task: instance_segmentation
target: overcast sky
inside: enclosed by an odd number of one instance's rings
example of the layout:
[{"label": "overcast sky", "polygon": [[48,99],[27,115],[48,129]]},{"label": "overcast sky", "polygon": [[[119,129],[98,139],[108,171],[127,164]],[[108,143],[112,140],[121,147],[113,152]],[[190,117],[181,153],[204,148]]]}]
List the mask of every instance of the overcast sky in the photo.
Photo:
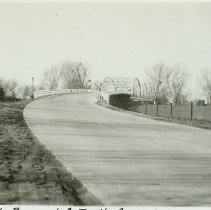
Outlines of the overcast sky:
[{"label": "overcast sky", "polygon": [[66,60],[86,62],[92,67],[92,77],[95,79],[102,79],[108,76],[129,76],[141,78],[144,67],[152,65],[158,62],[163,61],[169,65],[176,63],[182,63],[192,75],[188,83],[188,88],[191,92],[193,97],[198,97],[200,94],[196,81],[199,74],[200,70],[211,65],[211,3],[84,3],[26,4],[21,3],[15,4],[6,4],[0,3],[0,77],[7,79],[16,79],[23,84],[30,84],[32,75],[35,79],[35,82],[38,83],[43,71],[52,64],[58,64]]}]

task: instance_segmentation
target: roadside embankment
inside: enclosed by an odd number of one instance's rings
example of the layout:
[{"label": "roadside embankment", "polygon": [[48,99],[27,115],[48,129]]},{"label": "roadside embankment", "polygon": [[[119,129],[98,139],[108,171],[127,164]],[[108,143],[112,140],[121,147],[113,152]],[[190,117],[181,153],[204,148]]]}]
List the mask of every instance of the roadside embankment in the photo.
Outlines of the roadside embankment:
[{"label": "roadside embankment", "polygon": [[101,201],[99,200],[93,195],[70,173],[64,167],[42,144],[38,142],[31,132],[26,123],[23,116],[23,110],[25,106],[29,101],[22,101],[18,102],[12,102],[8,103],[4,102],[0,102],[0,204],[31,204],[35,205],[40,204],[75,205],[102,205]]},{"label": "roadside embankment", "polygon": [[133,115],[147,118],[161,121],[173,123],[185,125],[201,128],[206,129],[211,129],[211,122],[207,120],[201,119],[191,119],[193,120],[183,117],[165,117],[157,116],[147,115],[139,112],[131,111],[119,108],[115,106],[112,106],[105,101],[101,100],[99,100],[98,99],[97,104],[105,107],[112,110],[120,111],[126,113],[132,114]]}]

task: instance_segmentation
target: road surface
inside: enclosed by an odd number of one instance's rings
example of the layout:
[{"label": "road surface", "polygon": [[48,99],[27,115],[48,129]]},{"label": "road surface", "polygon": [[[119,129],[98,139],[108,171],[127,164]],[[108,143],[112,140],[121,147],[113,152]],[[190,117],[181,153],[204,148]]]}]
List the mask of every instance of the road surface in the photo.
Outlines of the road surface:
[{"label": "road surface", "polygon": [[95,195],[106,205],[126,205],[159,206],[211,206],[211,131],[202,129],[168,123],[144,118],[108,109],[95,104],[93,100],[93,94],[82,94],[65,95],[57,97],[36,100],[25,107],[24,116],[29,126],[40,142],[44,144],[71,173],[76,177]]}]

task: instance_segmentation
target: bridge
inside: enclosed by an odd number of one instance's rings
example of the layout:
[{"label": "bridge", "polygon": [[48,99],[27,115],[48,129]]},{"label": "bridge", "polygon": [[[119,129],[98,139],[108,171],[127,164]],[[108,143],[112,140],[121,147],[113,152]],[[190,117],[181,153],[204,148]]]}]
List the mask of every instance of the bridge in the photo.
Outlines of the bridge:
[{"label": "bridge", "polygon": [[[141,85],[138,78],[115,77],[114,77],[108,77],[104,79],[100,86],[100,90],[99,91],[105,96],[106,92],[108,95],[117,94],[127,94],[137,98],[141,98]],[[59,90],[39,90],[34,92],[34,97],[37,98],[51,95],[66,94],[76,93],[89,92],[93,92],[93,90],[89,89],[63,89]],[[107,99],[107,97],[104,98]]]},{"label": "bridge", "polygon": [[[136,77],[106,77],[100,85],[100,89],[99,90],[101,98],[103,99],[112,105],[116,105],[119,103],[127,103],[132,97],[132,99],[145,101],[149,100],[153,100],[153,98],[149,92],[147,92],[146,84],[141,84],[138,78]],[[59,90],[39,90],[34,92],[34,98],[38,98],[53,95],[69,94],[76,93],[81,93],[96,92],[95,90],[91,89],[63,89]],[[143,86],[145,87],[145,92],[143,87]]]},{"label": "bridge", "polygon": [[141,85],[139,79],[137,78],[115,77],[109,77],[105,78],[100,87],[101,97],[110,104],[113,105],[119,105],[127,103],[130,99],[132,97],[137,99],[141,99]]},{"label": "bridge", "polygon": [[108,77],[104,79],[104,80],[101,84],[100,90],[104,92],[111,92],[126,93],[130,94],[135,97],[141,97],[141,86],[140,82],[138,78],[118,77]]}]

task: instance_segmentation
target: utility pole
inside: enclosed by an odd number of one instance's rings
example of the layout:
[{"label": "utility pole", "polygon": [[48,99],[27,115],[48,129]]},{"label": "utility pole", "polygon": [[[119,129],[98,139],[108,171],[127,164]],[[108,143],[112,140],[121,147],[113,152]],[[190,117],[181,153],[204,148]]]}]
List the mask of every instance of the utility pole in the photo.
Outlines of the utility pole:
[{"label": "utility pole", "polygon": [[31,89],[31,93],[33,96],[33,89],[34,77],[32,77],[32,82]]},{"label": "utility pole", "polygon": [[145,100],[147,98],[148,100],[148,95],[146,82],[145,84],[144,82],[145,90]]}]

